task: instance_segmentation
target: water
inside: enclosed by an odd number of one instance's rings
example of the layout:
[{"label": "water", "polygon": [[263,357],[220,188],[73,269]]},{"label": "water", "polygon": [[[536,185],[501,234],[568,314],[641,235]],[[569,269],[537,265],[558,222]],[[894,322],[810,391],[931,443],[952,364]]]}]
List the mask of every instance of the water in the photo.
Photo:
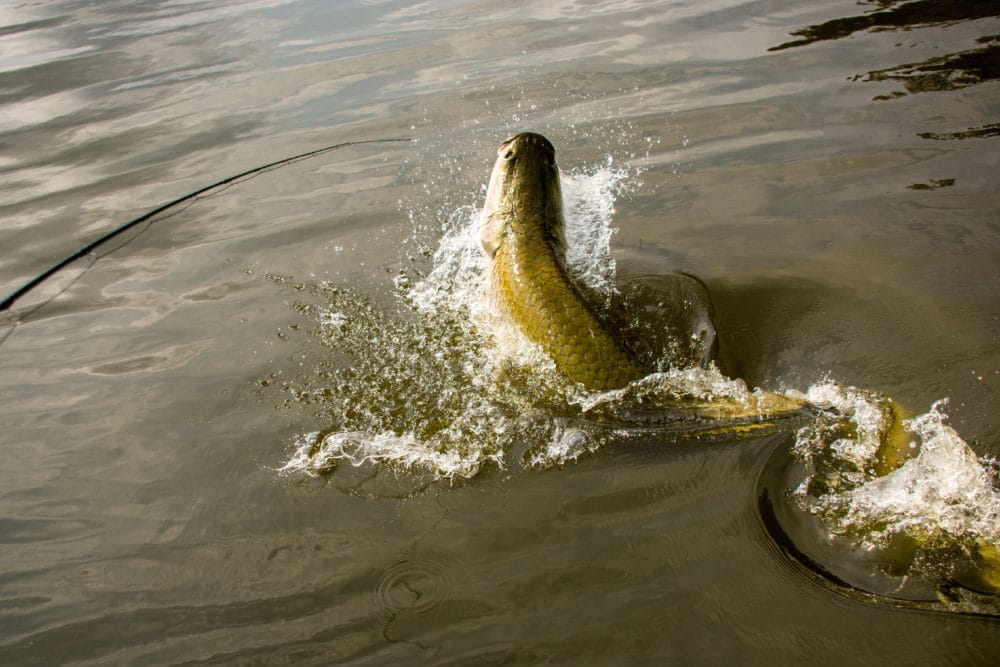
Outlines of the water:
[{"label": "water", "polygon": [[[1,31],[0,294],[6,294],[105,231],[179,195],[266,161],[345,141],[410,136],[418,142],[346,147],[230,187],[99,250],[21,300],[0,349],[2,419],[0,655],[6,664],[249,662],[382,664],[756,662],[840,663],[889,655],[924,663],[986,664],[999,648],[995,604],[976,565],[996,493],[998,358],[995,39],[1000,23],[989,3],[649,3],[515,7],[498,3],[81,3],[4,8]],[[464,271],[449,296],[472,305],[473,258],[441,245],[473,221],[497,143],[520,128],[545,133],[581,186],[570,194],[592,218],[589,231],[609,231],[617,269],[689,270],[707,282],[715,303],[722,373],[753,386],[835,402],[858,386],[863,405],[879,405],[878,391],[912,416],[919,453],[894,472],[857,470],[832,497],[802,483],[810,470],[850,472],[840,460],[810,458],[808,422],[746,437],[590,432],[570,394],[552,402],[544,380],[514,369],[496,386],[477,385],[497,348],[440,304],[428,312],[411,299],[439,267]],[[387,462],[339,465],[327,478],[286,469],[304,438],[353,433],[355,445],[402,423],[443,456],[465,446],[456,475],[450,458],[416,471]],[[949,527],[922,547],[881,528],[905,522]],[[916,490],[953,498],[956,486],[970,504],[936,502]],[[834,453],[851,459],[861,448],[844,441]],[[602,259],[604,241],[598,242],[579,256]],[[827,539],[861,526],[859,541]]]}]

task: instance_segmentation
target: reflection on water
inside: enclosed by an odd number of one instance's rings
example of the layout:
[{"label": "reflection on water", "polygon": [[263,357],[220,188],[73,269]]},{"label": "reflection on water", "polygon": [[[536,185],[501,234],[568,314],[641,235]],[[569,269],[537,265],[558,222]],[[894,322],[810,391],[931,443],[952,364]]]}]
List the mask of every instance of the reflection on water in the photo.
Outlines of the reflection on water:
[{"label": "reflection on water", "polygon": [[955,183],[955,179],[951,178],[947,179],[932,179],[929,184],[922,183],[912,184],[906,187],[913,190],[932,190],[947,187],[952,187]]},{"label": "reflection on water", "polygon": [[[836,19],[792,32],[802,38],[768,49],[774,51],[804,46],[821,41],[846,38],[859,31],[910,30],[1000,16],[997,3],[987,0],[974,0],[967,2],[955,2],[951,0],[921,0],[900,3],[896,0],[876,0],[880,10],[858,16]],[[975,40],[981,46],[941,56],[934,56],[920,62],[902,64],[855,75],[852,81],[895,81],[903,84],[905,90],[874,96],[874,100],[891,100],[910,94],[956,90],[1000,79],[1000,35],[986,35]],[[919,136],[929,139],[961,139],[990,137],[1000,133],[1000,124],[993,123],[952,132],[919,132]]]},{"label": "reflection on water", "polygon": [[946,133],[926,132],[922,132],[917,135],[927,139],[944,140],[978,138],[1000,135],[1000,123],[995,123],[967,129],[967,130]]},{"label": "reflection on water", "polygon": [[[976,40],[987,46],[929,59],[920,63],[899,65],[895,67],[869,72],[864,80],[869,81],[895,80],[901,82],[909,94],[952,90],[1000,79],[1000,36],[989,36]],[[876,100],[891,99],[905,94],[897,92],[891,95],[876,96]]]},{"label": "reflection on water", "polygon": [[972,0],[957,2],[950,0],[919,0],[904,2],[897,0],[866,0],[864,4],[877,5],[881,11],[874,11],[858,16],[840,18],[794,31],[801,39],[787,42],[769,49],[775,51],[812,44],[819,41],[841,39],[863,30],[904,30],[996,16],[998,11],[995,3],[990,0]]}]

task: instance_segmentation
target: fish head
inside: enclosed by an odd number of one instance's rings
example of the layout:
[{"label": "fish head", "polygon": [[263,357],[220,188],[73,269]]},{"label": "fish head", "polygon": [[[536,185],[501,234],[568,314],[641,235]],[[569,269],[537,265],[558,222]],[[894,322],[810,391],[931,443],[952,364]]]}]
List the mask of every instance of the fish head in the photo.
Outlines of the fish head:
[{"label": "fish head", "polygon": [[509,235],[513,221],[523,225],[536,225],[559,249],[565,249],[562,197],[558,167],[555,160],[555,150],[551,142],[540,134],[525,132],[515,135],[501,144],[491,175],[480,223],[480,239],[483,249],[490,257],[494,257]]}]

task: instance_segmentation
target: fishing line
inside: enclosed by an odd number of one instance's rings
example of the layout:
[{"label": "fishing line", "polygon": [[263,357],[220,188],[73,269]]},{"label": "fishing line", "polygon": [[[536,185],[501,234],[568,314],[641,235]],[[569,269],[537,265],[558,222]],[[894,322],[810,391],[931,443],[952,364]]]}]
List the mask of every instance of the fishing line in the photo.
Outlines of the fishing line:
[{"label": "fishing line", "polygon": [[[345,142],[313,150],[255,167],[220,180],[162,205],[104,234],[53,265],[25,284],[0,302],[0,313],[7,311],[10,327],[0,338],[0,345],[4,342],[18,323],[26,319],[61,295],[80,279],[98,260],[126,246],[146,231],[153,222],[170,218],[185,210],[202,198],[222,191],[264,173],[345,147],[367,144],[413,142],[412,138],[386,138]],[[50,298],[25,313],[19,315],[12,310],[15,303],[53,276],[74,262],[90,255],[89,264],[65,286]],[[145,225],[133,237],[99,255],[93,254],[97,249],[126,232],[141,225]],[[186,203],[186,205],[157,220],[158,215]]]}]

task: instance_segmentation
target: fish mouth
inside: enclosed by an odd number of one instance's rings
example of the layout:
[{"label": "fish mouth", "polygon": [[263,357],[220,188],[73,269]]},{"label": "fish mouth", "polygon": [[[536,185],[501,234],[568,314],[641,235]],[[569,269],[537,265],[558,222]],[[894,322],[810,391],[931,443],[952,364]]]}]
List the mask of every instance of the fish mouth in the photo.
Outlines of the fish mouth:
[{"label": "fish mouth", "polygon": [[497,156],[507,161],[516,159],[521,153],[529,150],[533,147],[546,157],[551,165],[555,165],[555,150],[552,143],[542,135],[530,132],[523,132],[515,135],[500,144]]},{"label": "fish mouth", "polygon": [[520,132],[501,143],[498,148],[481,216],[480,235],[481,247],[492,259],[505,241],[509,221],[515,217],[522,219],[533,216],[560,248],[565,246],[562,240],[562,196],[554,145],[542,135],[531,132]]}]

